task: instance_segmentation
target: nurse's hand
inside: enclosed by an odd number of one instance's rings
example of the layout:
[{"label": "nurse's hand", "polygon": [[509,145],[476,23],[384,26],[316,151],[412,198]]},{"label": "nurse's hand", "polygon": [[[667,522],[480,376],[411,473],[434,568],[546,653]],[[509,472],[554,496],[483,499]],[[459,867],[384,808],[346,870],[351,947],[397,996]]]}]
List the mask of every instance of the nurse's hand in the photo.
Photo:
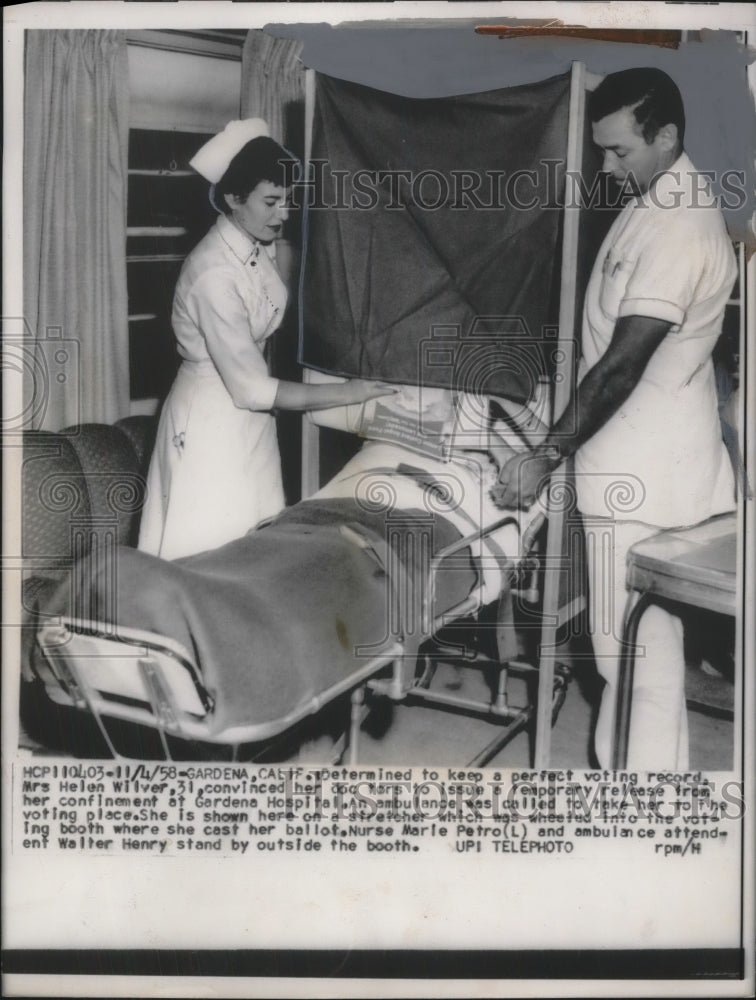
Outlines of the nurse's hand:
[{"label": "nurse's hand", "polygon": [[556,464],[550,456],[529,451],[514,456],[503,466],[499,474],[497,485],[491,489],[490,496],[496,506],[503,509],[529,509],[542,489],[547,485],[548,478]]},{"label": "nurse's hand", "polygon": [[402,387],[378,381],[358,379],[349,379],[343,386],[344,396],[344,403],[349,404],[360,403],[378,397],[397,393]]}]

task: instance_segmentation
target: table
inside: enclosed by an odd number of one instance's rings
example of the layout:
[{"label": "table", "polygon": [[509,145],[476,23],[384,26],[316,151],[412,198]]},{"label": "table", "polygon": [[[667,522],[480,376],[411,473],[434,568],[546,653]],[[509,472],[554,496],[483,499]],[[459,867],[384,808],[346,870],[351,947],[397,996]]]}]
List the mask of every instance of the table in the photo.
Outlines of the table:
[{"label": "table", "polygon": [[736,612],[737,527],[736,515],[733,511],[686,529],[668,529],[638,543],[630,549],[627,562],[627,586],[630,591],[625,615],[619,671],[613,753],[613,768],[626,768],[637,634],[641,617],[650,604],[661,599],[667,599],[723,614],[734,616]]}]

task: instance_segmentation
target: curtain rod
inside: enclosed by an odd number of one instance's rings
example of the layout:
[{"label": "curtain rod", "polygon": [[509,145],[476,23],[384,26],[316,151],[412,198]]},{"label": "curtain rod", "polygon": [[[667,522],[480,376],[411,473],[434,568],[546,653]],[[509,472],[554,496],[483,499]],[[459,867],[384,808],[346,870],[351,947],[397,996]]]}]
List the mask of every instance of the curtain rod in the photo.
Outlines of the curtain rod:
[{"label": "curtain rod", "polygon": [[137,46],[187,54],[191,54],[240,62],[244,38],[240,37],[238,42],[225,40],[228,36],[224,36],[224,40],[204,32],[186,32],[143,29],[144,30],[127,30],[126,39],[128,44]]}]

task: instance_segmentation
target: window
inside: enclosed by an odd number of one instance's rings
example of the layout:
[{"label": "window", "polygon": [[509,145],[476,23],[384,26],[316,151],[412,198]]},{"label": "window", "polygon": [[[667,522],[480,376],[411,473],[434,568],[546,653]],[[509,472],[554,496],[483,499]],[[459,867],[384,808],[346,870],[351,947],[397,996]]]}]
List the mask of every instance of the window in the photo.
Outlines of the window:
[{"label": "window", "polygon": [[128,160],[127,274],[129,309],[129,348],[132,412],[154,413],[170,387],[179,363],[171,323],[172,296],[183,260],[211,226],[217,215],[208,200],[208,183],[189,168],[189,160],[211,135],[221,130],[229,120],[239,117],[241,74],[241,49],[246,32],[191,32],[146,30],[127,33],[131,100],[131,113]]},{"label": "window", "polygon": [[207,182],[188,167],[189,160],[208,138],[207,133],[131,129],[129,141],[128,223],[127,234],[127,278],[128,282],[131,398],[135,401],[150,401],[142,404],[145,408],[164,397],[175,375],[179,361],[171,327],[171,309],[174,289],[183,260],[211,226],[215,213],[208,199]]}]

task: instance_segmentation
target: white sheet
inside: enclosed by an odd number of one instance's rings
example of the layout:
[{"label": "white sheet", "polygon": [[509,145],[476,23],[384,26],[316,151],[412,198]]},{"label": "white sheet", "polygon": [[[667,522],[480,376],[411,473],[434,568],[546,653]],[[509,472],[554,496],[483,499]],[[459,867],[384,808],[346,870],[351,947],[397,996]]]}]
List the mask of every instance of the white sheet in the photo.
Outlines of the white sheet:
[{"label": "white sheet", "polygon": [[[314,498],[339,498],[352,497],[376,510],[376,505],[392,509],[418,509],[443,516],[453,523],[464,537],[509,515],[517,522],[503,526],[485,538],[473,543],[473,553],[478,559],[482,570],[481,603],[486,604],[498,597],[502,587],[502,554],[516,562],[521,556],[521,534],[544,508],[540,500],[527,512],[502,511],[493,505],[488,492],[496,481],[497,467],[486,453],[469,451],[455,455],[449,462],[424,456],[396,445],[369,441]],[[382,470],[396,470],[400,464],[421,470],[431,476],[440,489],[428,489],[409,476],[393,475]]]}]

